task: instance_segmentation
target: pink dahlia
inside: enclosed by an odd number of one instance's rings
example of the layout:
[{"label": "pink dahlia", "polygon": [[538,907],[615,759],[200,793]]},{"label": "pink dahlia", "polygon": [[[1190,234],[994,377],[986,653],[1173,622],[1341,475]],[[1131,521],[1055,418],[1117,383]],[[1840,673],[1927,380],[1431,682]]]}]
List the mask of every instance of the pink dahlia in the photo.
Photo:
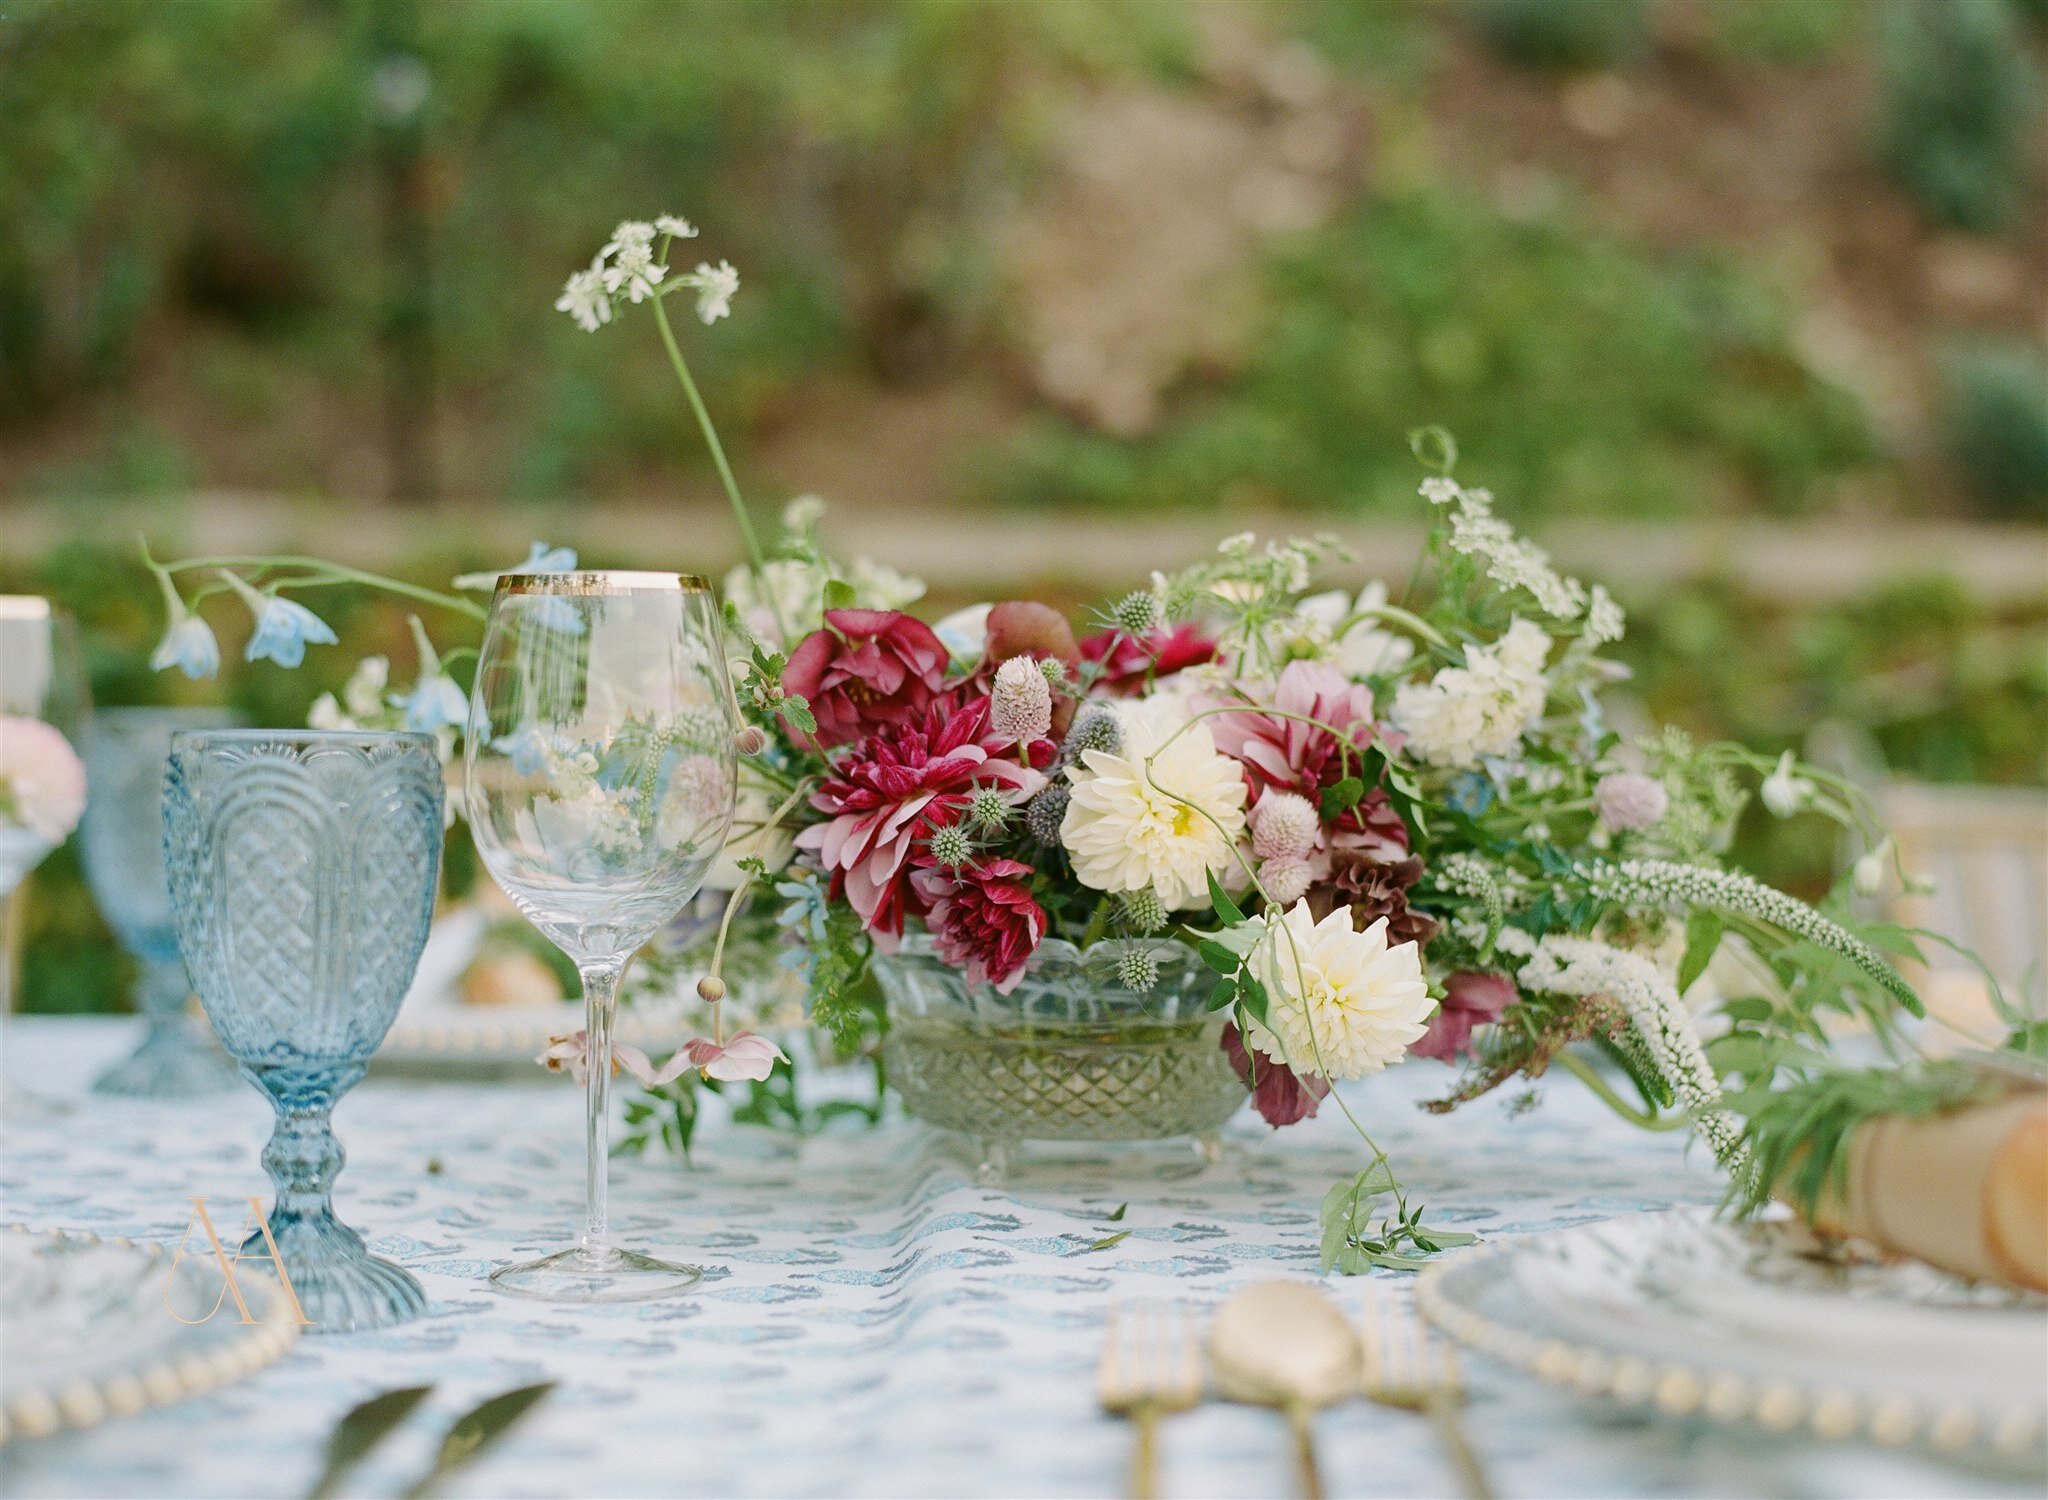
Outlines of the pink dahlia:
[{"label": "pink dahlia", "polygon": [[1445,982],[1446,994],[1436,1015],[1431,1018],[1423,1037],[1410,1045],[1409,1052],[1450,1063],[1471,1050],[1471,1034],[1477,1026],[1492,1023],[1520,997],[1514,983],[1504,975],[1465,971],[1451,974]]},{"label": "pink dahlia", "polygon": [[[1205,706],[1236,709],[1207,720],[1217,748],[1242,762],[1255,792],[1288,791],[1319,805],[1322,792],[1359,771],[1362,753],[1377,738],[1371,692],[1328,665],[1298,660],[1285,668],[1267,699],[1217,700]],[[1385,857],[1399,858],[1408,848],[1407,831],[1382,792],[1375,788],[1330,826],[1319,843],[1331,847],[1362,847]]]},{"label": "pink dahlia", "polygon": [[1097,690],[1113,696],[1135,696],[1143,692],[1149,682],[1216,659],[1218,644],[1190,623],[1156,631],[1140,639],[1118,630],[1106,630],[1079,642],[1079,654],[1088,661],[1102,665],[1094,685]]},{"label": "pink dahlia", "polygon": [[913,884],[928,907],[925,918],[939,958],[964,970],[970,986],[992,983],[998,992],[1007,993],[1019,982],[1048,925],[1047,915],[1029,892],[1033,868],[1013,859],[998,857],[951,869],[927,861],[913,875]]},{"label": "pink dahlia", "polygon": [[[976,789],[993,785],[1021,803],[1045,785],[1043,773],[1005,757],[1017,747],[990,732],[986,697],[956,706],[943,699],[906,724],[879,730],[840,761],[809,803],[828,818],[800,832],[796,845],[815,854],[832,879],[832,895],[844,897],[890,952],[908,911],[922,911],[922,901],[909,885],[910,858],[934,829],[956,822]],[[1053,747],[1041,740],[1032,753],[1049,757]]]},{"label": "pink dahlia", "polygon": [[1316,1115],[1320,1100],[1328,1094],[1331,1086],[1328,1079],[1312,1074],[1298,1075],[1284,1064],[1247,1050],[1235,1024],[1226,1024],[1221,1044],[1234,1070],[1252,1093],[1255,1109],[1271,1126],[1281,1127]]},{"label": "pink dahlia", "polygon": [[858,740],[879,727],[902,725],[926,707],[941,688],[949,653],[930,628],[913,617],[896,611],[845,609],[826,611],[824,627],[805,638],[788,659],[782,681],[787,692],[805,697],[817,722],[816,742],[826,748]]}]

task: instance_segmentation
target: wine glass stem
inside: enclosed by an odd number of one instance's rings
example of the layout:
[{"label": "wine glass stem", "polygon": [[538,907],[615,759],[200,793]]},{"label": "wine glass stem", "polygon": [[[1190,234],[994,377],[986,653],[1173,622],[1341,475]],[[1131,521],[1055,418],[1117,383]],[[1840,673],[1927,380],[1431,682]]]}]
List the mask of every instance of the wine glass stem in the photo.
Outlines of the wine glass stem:
[{"label": "wine glass stem", "polygon": [[609,1101],[613,1053],[613,1032],[619,980],[624,967],[623,960],[584,963],[579,967],[585,998],[588,1068],[586,1097],[587,1111],[587,1213],[582,1245],[586,1252],[600,1253],[608,1249],[608,1157]]}]

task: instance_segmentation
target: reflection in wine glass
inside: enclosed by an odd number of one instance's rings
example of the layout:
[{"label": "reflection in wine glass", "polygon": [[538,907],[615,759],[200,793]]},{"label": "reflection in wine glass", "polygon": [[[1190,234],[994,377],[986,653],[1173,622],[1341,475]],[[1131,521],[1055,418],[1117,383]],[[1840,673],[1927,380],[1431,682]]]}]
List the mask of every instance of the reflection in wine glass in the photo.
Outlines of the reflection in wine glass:
[{"label": "reflection in wine glass", "polygon": [[[68,836],[84,807],[84,770],[74,748],[88,700],[74,629],[68,617],[37,596],[0,596],[0,901],[10,896],[25,876]],[[0,924],[0,1014],[10,1009],[15,959],[8,946],[7,924]]]},{"label": "reflection in wine glass", "polygon": [[610,1245],[607,1226],[607,1141],[612,1030],[619,979],[632,954],[694,895],[722,846],[733,808],[736,722],[716,601],[703,581],[643,571],[503,575],[494,594],[472,693],[466,743],[466,811],[483,862],[521,911],[576,963],[583,978],[589,1063],[586,1080],[587,1222],[577,1246],[493,1273],[493,1283],[511,1293],[562,1301],[634,1301],[688,1289],[701,1273]]}]

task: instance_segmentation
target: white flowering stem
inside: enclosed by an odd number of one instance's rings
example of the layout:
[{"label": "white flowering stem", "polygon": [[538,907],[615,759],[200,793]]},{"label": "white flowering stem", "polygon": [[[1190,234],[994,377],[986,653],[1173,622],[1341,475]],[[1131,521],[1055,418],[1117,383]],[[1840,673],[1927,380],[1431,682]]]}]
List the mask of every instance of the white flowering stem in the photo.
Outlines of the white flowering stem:
[{"label": "white flowering stem", "polygon": [[774,590],[768,587],[765,569],[768,562],[721,442],[673,332],[662,297],[653,300],[653,310],[665,350],[698,423],[727,496],[746,551],[782,637],[787,643],[790,633]]},{"label": "white flowering stem", "polygon": [[1815,909],[1745,875],[1660,860],[1631,860],[1620,864],[1596,863],[1584,868],[1587,884],[1595,894],[1617,902],[1683,909],[1710,906],[1749,916],[1848,959],[1915,1016],[1924,1016],[1924,1007],[1909,983],[1873,948]]}]

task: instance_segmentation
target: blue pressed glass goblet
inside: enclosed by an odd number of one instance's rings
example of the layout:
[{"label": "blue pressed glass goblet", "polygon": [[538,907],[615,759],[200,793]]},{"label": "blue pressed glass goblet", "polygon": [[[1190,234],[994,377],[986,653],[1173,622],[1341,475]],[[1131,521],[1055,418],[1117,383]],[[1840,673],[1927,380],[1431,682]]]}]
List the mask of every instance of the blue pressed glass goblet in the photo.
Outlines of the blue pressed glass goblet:
[{"label": "blue pressed glass goblet", "polygon": [[[300,1304],[315,1331],[341,1332],[405,1321],[425,1308],[425,1292],[407,1271],[369,1254],[361,1237],[334,1217],[329,1194],[345,1156],[330,1127],[331,1107],[361,1076],[392,1023],[418,962],[433,911],[443,830],[443,774],[432,736],[406,733],[224,730],[179,733],[172,738],[163,807],[167,870],[179,941],[190,976],[220,1040],[242,1071],[273,1103],[278,1119],[263,1158],[276,1194],[268,1226]],[[253,1258],[267,1253],[258,1235],[243,1248]]]},{"label": "blue pressed glass goblet", "polygon": [[190,987],[179,948],[166,875],[161,807],[164,777],[172,734],[180,730],[228,727],[237,721],[227,710],[195,708],[120,708],[95,710],[83,735],[88,797],[81,828],[85,873],[95,898],[119,940],[140,966],[132,998],[148,1029],[139,1048],[94,1081],[100,1092],[139,1097],[188,1097],[222,1092],[234,1086],[235,1071],[204,1024],[186,1007]]}]

